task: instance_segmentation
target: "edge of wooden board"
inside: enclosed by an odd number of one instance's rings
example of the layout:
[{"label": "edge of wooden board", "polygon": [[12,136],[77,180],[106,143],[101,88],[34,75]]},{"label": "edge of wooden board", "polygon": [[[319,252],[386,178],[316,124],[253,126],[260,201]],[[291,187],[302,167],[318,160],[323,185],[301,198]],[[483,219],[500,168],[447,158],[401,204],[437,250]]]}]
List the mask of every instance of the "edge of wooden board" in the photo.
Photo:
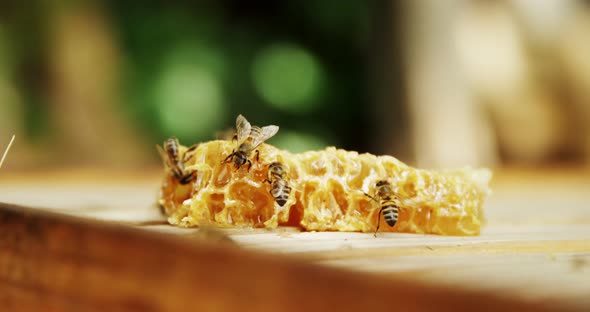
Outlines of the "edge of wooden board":
[{"label": "edge of wooden board", "polygon": [[393,309],[404,311],[456,311],[460,310],[503,311],[565,311],[568,303],[548,300],[513,298],[463,288],[452,288],[420,282],[403,275],[396,276],[365,273],[319,265],[301,257],[272,254],[239,248],[230,244],[190,239],[162,233],[154,233],[121,225],[115,225],[42,211],[9,204],[0,204],[0,303],[12,311],[56,310],[60,311],[95,310],[122,311],[127,310],[160,311],[212,310],[219,311],[253,310],[286,311],[315,310],[344,310],[367,311]]}]

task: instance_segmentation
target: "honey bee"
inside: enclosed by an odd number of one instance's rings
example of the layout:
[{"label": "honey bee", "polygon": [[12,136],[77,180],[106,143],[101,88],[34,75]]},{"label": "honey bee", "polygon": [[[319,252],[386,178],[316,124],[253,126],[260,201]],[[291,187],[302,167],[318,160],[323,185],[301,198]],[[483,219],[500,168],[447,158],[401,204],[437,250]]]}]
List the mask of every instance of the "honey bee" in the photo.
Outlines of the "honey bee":
[{"label": "honey bee", "polygon": [[15,138],[15,135],[13,135],[4,152],[1,159],[0,160],[0,168],[1,168],[11,146]]},{"label": "honey bee", "polygon": [[279,162],[274,162],[268,165],[268,173],[267,178],[263,181],[270,184],[271,188],[269,192],[273,197],[278,205],[282,207],[285,205],[288,199],[291,189],[286,179],[287,172],[286,166]]},{"label": "honey bee", "polygon": [[195,145],[188,149],[184,154],[182,160],[179,154],[179,142],[177,138],[171,137],[164,142],[163,148],[157,145],[158,150],[167,168],[170,168],[172,172],[174,178],[178,180],[182,184],[187,184],[193,182],[196,178],[197,171],[189,170],[185,169],[184,165],[187,159],[186,156],[190,154],[189,152],[195,149],[197,146]]},{"label": "honey bee", "polygon": [[273,136],[278,132],[279,128],[278,126],[272,125],[266,126],[261,128],[257,126],[253,126],[241,115],[239,115],[236,120],[236,128],[237,132],[234,137],[237,143],[237,149],[234,149],[231,154],[226,157],[222,163],[234,162],[237,169],[248,163],[248,172],[252,164],[249,158],[250,154],[254,151],[256,151],[256,160],[259,160],[259,155],[256,149],[259,145]]},{"label": "honey bee", "polygon": [[364,193],[368,197],[372,200],[378,203],[380,207],[379,211],[378,222],[374,235],[376,238],[376,234],[380,226],[382,212],[388,225],[392,227],[395,225],[398,219],[400,198],[393,192],[391,184],[385,180],[381,180],[376,183],[376,192],[374,196]]}]

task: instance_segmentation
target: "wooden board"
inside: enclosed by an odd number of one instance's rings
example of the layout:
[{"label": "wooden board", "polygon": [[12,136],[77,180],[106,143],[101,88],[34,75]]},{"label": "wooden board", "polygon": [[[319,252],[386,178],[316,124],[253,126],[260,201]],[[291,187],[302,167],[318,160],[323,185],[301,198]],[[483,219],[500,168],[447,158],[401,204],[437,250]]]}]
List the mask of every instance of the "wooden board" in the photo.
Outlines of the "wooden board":
[{"label": "wooden board", "polygon": [[378,238],[363,233],[301,233],[297,228],[282,228],[272,231],[261,229],[182,229],[162,224],[163,219],[154,205],[159,179],[157,174],[131,177],[127,175],[111,176],[74,172],[57,175],[5,176],[0,180],[0,197],[2,201],[43,208],[34,210],[6,205],[0,206],[0,302],[31,311],[49,305],[58,310],[91,310],[106,306],[116,310],[174,311],[193,307],[222,310],[287,308],[297,310],[313,307],[326,310],[338,307],[360,310],[395,308],[404,311],[481,309],[522,311],[528,309],[567,310],[590,310],[590,215],[587,176],[576,173],[569,180],[557,175],[548,175],[542,180],[521,175],[500,177],[495,183],[495,192],[487,207],[488,224],[480,237],[451,237],[390,233],[379,234]]}]

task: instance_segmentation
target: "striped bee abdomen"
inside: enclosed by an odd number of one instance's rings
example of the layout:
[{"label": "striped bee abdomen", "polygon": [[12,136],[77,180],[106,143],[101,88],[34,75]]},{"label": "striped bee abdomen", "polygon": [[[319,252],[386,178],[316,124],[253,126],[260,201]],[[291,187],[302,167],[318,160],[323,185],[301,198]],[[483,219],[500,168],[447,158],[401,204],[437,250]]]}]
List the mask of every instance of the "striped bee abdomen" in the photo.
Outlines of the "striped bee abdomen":
[{"label": "striped bee abdomen", "polygon": [[291,189],[284,180],[276,180],[272,183],[272,187],[270,191],[271,194],[279,206],[284,206],[288,200],[289,194],[291,190]]},{"label": "striped bee abdomen", "polygon": [[393,227],[396,223],[398,219],[399,207],[395,204],[393,200],[389,198],[387,198],[382,201],[381,206],[385,220],[389,226]]},{"label": "striped bee abdomen", "polygon": [[291,188],[285,178],[287,175],[285,166],[279,162],[274,162],[269,165],[268,174],[266,181],[271,184],[271,188],[269,192],[279,206],[283,207],[288,200]]}]

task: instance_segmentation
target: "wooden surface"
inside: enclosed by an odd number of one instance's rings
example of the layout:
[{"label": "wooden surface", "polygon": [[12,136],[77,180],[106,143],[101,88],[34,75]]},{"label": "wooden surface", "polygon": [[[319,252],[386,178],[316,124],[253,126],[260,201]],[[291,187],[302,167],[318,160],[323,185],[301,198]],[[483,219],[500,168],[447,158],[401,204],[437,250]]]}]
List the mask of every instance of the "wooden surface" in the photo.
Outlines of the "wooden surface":
[{"label": "wooden surface", "polygon": [[450,237],[388,233],[379,234],[376,240],[371,234],[353,233],[301,233],[295,228],[283,228],[273,231],[258,229],[181,229],[162,224],[162,218],[154,204],[159,182],[158,173],[135,176],[78,171],[55,174],[3,175],[0,179],[0,201],[42,208],[33,210],[4,205],[0,209],[0,303],[24,310],[37,310],[41,307],[51,307],[55,310],[98,310],[106,306],[111,310],[182,311],[199,308],[222,310],[281,309],[300,310],[312,307],[325,310],[342,307],[352,310],[395,309],[406,311],[479,309],[520,311],[530,309],[590,311],[590,180],[585,172],[558,173],[541,175],[526,173],[500,173],[494,181],[494,193],[487,206],[488,224],[480,237]]}]

